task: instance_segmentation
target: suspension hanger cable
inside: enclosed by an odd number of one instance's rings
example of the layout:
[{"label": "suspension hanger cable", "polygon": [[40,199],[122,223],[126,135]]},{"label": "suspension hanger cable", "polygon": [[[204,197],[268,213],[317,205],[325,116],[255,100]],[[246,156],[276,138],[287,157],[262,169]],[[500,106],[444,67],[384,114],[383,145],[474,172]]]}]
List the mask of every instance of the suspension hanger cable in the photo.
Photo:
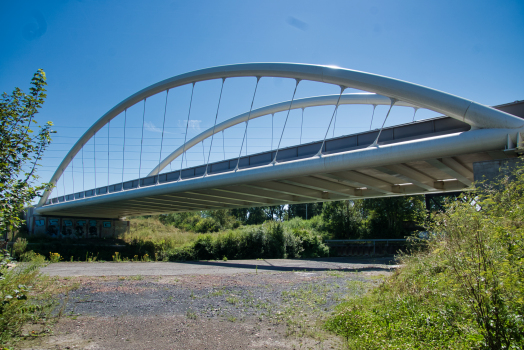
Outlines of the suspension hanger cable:
[{"label": "suspension hanger cable", "polygon": [[390,106],[383,123],[375,140],[372,144],[371,146],[378,146],[378,144],[379,138],[381,134],[388,117],[391,111],[393,106],[398,100],[394,98],[390,98],[391,104],[390,102]]},{"label": "suspension hanger cable", "polygon": [[332,138],[336,137],[335,136],[336,122],[337,121],[338,109],[337,110],[335,113],[334,121],[333,125]]},{"label": "suspension hanger cable", "polygon": [[273,148],[273,141],[274,135],[273,137],[274,131],[274,113],[272,113],[272,117],[271,122],[272,120],[271,133],[271,151]]},{"label": "suspension hanger cable", "polygon": [[108,121],[108,135],[107,152],[108,158],[107,165],[108,163],[107,180],[108,185],[107,193],[109,193],[110,177],[109,171],[110,163],[110,143],[109,145],[110,137],[110,121]]},{"label": "suspension hanger cable", "polygon": [[127,108],[125,111],[124,118],[124,122],[123,139],[123,143],[122,170],[122,192],[124,189],[124,178],[125,160],[125,148],[126,142],[125,144],[126,137],[126,133],[127,115]]},{"label": "suspension hanger cable", "polygon": [[298,86],[301,80],[302,79],[296,79],[296,83],[293,94],[287,113],[285,121],[281,135],[275,154],[275,156],[272,162],[272,164],[275,164],[277,159],[277,157],[280,147],[281,143],[284,133],[287,123],[290,112]]},{"label": "suspension hanger cable", "polygon": [[246,139],[248,125],[250,118],[257,90],[259,82],[261,78],[262,77],[258,76],[255,78],[257,79],[255,88],[250,109],[248,116],[248,118],[246,122],[246,126],[243,139],[242,138],[242,142],[236,166],[234,171],[237,171],[239,167],[239,163],[243,147],[245,139]]},{"label": "suspension hanger cable", "polygon": [[93,136],[93,146],[94,152],[93,156],[94,164],[94,179],[95,187],[94,194],[96,197],[96,190],[97,186],[96,181],[96,131]]},{"label": "suspension hanger cable", "polygon": [[346,88],[345,86],[341,85],[340,86],[341,90],[339,96],[329,124],[324,137],[321,147],[317,153],[316,156],[322,156],[322,151],[324,147],[326,139],[332,123],[337,110],[339,106],[340,100],[343,92]]},{"label": "suspension hanger cable", "polygon": [[204,141],[206,140],[202,140],[202,145],[203,149],[202,147],[203,154],[204,164],[206,163],[205,154],[205,146]]},{"label": "suspension hanger cable", "polygon": [[300,138],[300,144],[302,144],[302,140],[303,126],[304,116],[304,112],[305,108],[302,108],[301,121]]},{"label": "suspension hanger cable", "polygon": [[415,121],[415,116],[419,108],[418,107],[414,107],[414,111],[412,123],[413,122]]},{"label": "suspension hanger cable", "polygon": [[[205,176],[207,175],[210,158],[211,150],[212,148],[215,131],[218,116],[221,100],[224,85],[226,78],[222,78],[222,82],[217,109],[211,139],[209,150],[208,157],[206,165],[206,169],[204,175]],[[224,148],[224,158],[225,156],[225,146]]]},{"label": "suspension hanger cable", "polygon": [[222,130],[223,142],[223,146],[224,160],[226,159],[225,150],[225,141],[224,130]]},{"label": "suspension hanger cable", "polygon": [[187,165],[187,157],[185,157],[185,149],[187,137],[188,129],[192,104],[195,82],[192,83],[192,88],[190,102],[188,114],[188,118],[187,118],[185,135],[181,163],[179,175],[179,179],[177,180],[181,180],[183,164],[184,158],[186,158],[186,167]]},{"label": "suspension hanger cable", "polygon": [[[82,187],[84,193],[85,191],[85,180],[84,163],[84,143],[82,146],[82,169],[83,181],[83,185]],[[84,194],[85,196],[85,193]]]},{"label": "suspension hanger cable", "polygon": [[[164,110],[163,123],[162,132],[160,149],[159,158],[159,164],[160,164],[162,157],[163,142],[164,136],[165,127],[166,119],[167,104],[168,100],[169,89],[167,89],[166,92],[165,106]],[[158,184],[160,179],[160,174],[157,174],[157,179],[156,183]]]},{"label": "suspension hanger cable", "polygon": [[372,115],[370,125],[370,130],[372,129],[372,125],[375,111],[376,107],[378,106],[374,104],[372,105],[373,107]]},{"label": "suspension hanger cable", "polygon": [[140,155],[139,168],[139,172],[138,187],[140,187],[141,177],[141,170],[142,160],[143,142],[144,131],[145,119],[145,114],[146,100],[148,99],[144,99],[143,116],[142,131],[141,142]]},{"label": "suspension hanger cable", "polygon": [[[74,178],[74,157],[71,157],[71,161],[72,173],[72,182],[73,194],[74,194],[75,193]],[[75,199],[74,196],[75,195],[73,195],[73,199]]]}]

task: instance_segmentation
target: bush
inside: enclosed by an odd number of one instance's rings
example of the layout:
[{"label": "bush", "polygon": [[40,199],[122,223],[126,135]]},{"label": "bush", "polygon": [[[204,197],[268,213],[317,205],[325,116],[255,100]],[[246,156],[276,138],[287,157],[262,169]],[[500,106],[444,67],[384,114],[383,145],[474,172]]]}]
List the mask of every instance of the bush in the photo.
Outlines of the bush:
[{"label": "bush", "polygon": [[262,225],[230,231],[215,235],[199,235],[197,239],[184,247],[171,250],[167,253],[169,261],[182,260],[216,260],[221,259],[225,256],[229,259],[282,258],[319,257],[328,255],[328,248],[323,244],[320,236],[310,231],[302,231],[295,233],[285,230],[284,225],[278,222],[267,222]]},{"label": "bush", "polygon": [[28,241],[24,238],[17,238],[17,239],[13,245],[13,249],[16,255],[16,256],[20,257],[26,250]]},{"label": "bush", "polygon": [[329,249],[326,245],[322,243],[322,238],[318,235],[316,235],[311,232],[307,230],[294,230],[293,235],[299,239],[301,243],[303,254],[302,252],[302,257],[309,258],[313,258],[324,257],[329,255]]},{"label": "bush", "polygon": [[513,176],[514,181],[504,178],[495,186],[482,186],[474,193],[464,195],[457,200],[447,204],[445,212],[437,215],[429,225],[431,234],[428,240],[420,243],[411,253],[399,257],[404,266],[380,287],[361,298],[356,298],[339,306],[337,312],[326,324],[327,328],[345,337],[350,348],[381,349],[386,346],[397,349],[433,348],[524,349],[524,169],[518,169]]},{"label": "bush", "polygon": [[40,320],[48,315],[52,303],[49,299],[45,300],[38,300],[34,294],[35,289],[41,291],[44,287],[43,283],[39,276],[39,267],[44,263],[44,257],[36,255],[34,259],[29,262],[17,265],[16,267],[8,267],[13,261],[10,257],[7,251],[0,251],[0,344],[5,344],[20,335],[21,328],[28,322]]}]

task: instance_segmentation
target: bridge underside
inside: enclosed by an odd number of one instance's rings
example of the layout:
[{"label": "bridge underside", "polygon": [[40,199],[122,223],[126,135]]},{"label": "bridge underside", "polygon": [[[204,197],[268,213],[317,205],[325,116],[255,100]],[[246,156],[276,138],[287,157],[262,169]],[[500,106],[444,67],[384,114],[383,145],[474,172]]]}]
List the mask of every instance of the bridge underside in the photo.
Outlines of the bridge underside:
[{"label": "bridge underside", "polygon": [[[469,188],[474,180],[473,163],[517,156],[512,152],[504,152],[504,137],[500,136],[496,146],[492,146],[489,142],[482,144],[482,131],[468,131],[470,126],[447,117],[443,117],[408,125],[416,128],[416,138],[406,131],[406,125],[384,129],[384,138],[378,147],[369,147],[369,140],[373,139],[375,131],[328,140],[324,153],[334,152],[321,157],[309,154],[305,150],[318,150],[317,142],[280,150],[277,165],[268,164],[273,156],[272,152],[242,157],[238,171],[234,170],[237,159],[211,164],[208,168],[208,174],[204,176],[205,166],[182,170],[182,179],[177,171],[100,188],[53,199],[45,206],[38,209],[39,214],[49,216],[116,218],[129,216],[191,211],[318,202],[325,201],[400,196],[461,191]],[[461,141],[452,140],[448,148],[440,146],[446,138],[459,139],[479,132],[473,140],[474,147],[461,147]],[[419,158],[404,153],[415,152],[420,147],[425,147],[430,151],[418,153]],[[483,150],[469,153],[468,148]],[[431,153],[441,155],[431,157]],[[359,146],[359,137],[363,144]],[[371,166],[361,166],[367,163]]]}]

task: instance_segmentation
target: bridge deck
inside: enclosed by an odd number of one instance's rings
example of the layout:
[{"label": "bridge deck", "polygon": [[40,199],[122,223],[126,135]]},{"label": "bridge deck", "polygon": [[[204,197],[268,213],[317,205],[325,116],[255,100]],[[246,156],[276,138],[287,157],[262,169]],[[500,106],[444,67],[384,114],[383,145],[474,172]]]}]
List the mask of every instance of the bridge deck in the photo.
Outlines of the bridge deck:
[{"label": "bridge deck", "polygon": [[[133,215],[258,206],[349,199],[366,198],[455,191],[467,188],[473,181],[473,162],[515,156],[496,149],[462,153],[458,147],[456,153],[444,158],[417,159],[399,163],[385,158],[382,165],[356,168],[350,163],[334,172],[308,171],[289,176],[275,168],[270,181],[260,181],[254,171],[268,168],[276,153],[272,151],[241,157],[235,182],[216,187],[213,183],[221,184],[216,179],[235,172],[237,158],[209,164],[207,174],[204,178],[206,165],[182,169],[182,176],[176,171],[88,190],[48,200],[45,206],[37,209],[40,214],[49,216],[96,217],[113,218]],[[470,125],[448,117],[442,117],[386,128],[382,132],[379,145],[384,146],[462,133],[470,129]],[[378,134],[378,130],[327,139],[323,149],[323,156],[353,151],[365,153]],[[288,163],[290,168],[299,162],[311,162],[321,145],[320,141],[278,150],[278,166]]]}]

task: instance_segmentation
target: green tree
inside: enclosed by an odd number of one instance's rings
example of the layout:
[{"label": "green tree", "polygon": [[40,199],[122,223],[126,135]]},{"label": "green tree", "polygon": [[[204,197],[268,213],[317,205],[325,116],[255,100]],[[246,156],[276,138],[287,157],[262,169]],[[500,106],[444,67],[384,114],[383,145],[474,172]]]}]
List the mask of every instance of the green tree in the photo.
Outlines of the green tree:
[{"label": "green tree", "polygon": [[290,219],[295,217],[299,217],[303,219],[310,219],[315,216],[322,214],[323,202],[317,202],[319,203],[296,204],[290,204],[288,208],[288,215]]},{"label": "green tree", "polygon": [[39,184],[36,170],[44,152],[51,140],[50,136],[52,123],[48,122],[39,127],[35,117],[45,100],[46,75],[40,68],[33,76],[29,94],[24,93],[21,89],[15,88],[11,95],[4,92],[0,100],[0,116],[1,120],[0,133],[0,230],[4,235],[20,226],[21,222],[19,215],[25,205],[41,195],[41,191],[48,189],[52,186],[46,183]]},{"label": "green tree", "polygon": [[365,215],[362,204],[362,201],[336,201],[323,203],[322,215],[327,231],[332,234],[334,238],[347,239],[353,239],[360,238],[364,229],[363,222]]},{"label": "green tree", "polygon": [[372,238],[402,238],[418,227],[417,224],[422,223],[426,215],[425,205],[423,196],[403,196],[398,197],[367,199],[363,203],[363,209],[367,212],[368,228],[368,235]]}]

